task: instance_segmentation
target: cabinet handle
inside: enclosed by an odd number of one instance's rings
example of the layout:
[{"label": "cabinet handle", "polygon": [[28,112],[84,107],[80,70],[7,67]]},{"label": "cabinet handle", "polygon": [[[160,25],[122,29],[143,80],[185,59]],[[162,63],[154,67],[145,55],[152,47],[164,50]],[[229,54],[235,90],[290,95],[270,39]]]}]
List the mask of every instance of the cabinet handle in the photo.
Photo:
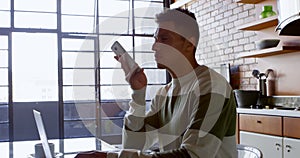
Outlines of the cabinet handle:
[{"label": "cabinet handle", "polygon": [[274,145],[276,146],[276,150],[278,150],[278,152],[281,148],[281,144],[277,143]]},{"label": "cabinet handle", "polygon": [[259,120],[257,120],[257,123],[263,123]]},{"label": "cabinet handle", "polygon": [[291,152],[292,147],[290,145],[286,145],[286,150],[287,152]]}]

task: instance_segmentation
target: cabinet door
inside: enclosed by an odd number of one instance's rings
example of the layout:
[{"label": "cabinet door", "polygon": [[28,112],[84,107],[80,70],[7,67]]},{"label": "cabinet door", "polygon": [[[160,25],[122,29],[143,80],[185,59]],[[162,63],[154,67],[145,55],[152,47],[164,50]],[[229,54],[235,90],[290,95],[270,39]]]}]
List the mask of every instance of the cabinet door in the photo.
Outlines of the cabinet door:
[{"label": "cabinet door", "polygon": [[287,117],[283,117],[283,136],[291,138],[300,138],[300,118]]},{"label": "cabinet door", "polygon": [[240,114],[239,117],[239,126],[240,130],[245,131],[259,133],[271,135],[282,136],[282,117],[278,116],[272,116],[256,115],[244,114]]},{"label": "cabinet door", "polygon": [[266,135],[264,134],[259,134],[251,132],[247,132],[241,131],[240,134],[240,144],[243,144],[253,146],[258,148],[262,151],[263,155],[263,157],[268,158],[281,158],[283,157],[282,148],[282,137]]},{"label": "cabinet door", "polygon": [[287,138],[283,138],[284,155],[284,158],[294,158],[299,157],[300,153],[300,140],[298,139]]}]

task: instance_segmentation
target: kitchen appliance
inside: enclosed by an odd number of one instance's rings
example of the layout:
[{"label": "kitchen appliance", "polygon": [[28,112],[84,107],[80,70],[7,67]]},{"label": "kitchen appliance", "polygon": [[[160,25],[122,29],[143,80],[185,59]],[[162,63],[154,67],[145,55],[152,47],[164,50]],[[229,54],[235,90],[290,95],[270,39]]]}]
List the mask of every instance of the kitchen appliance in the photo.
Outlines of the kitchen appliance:
[{"label": "kitchen appliance", "polygon": [[235,89],[234,92],[235,100],[236,98],[237,107],[244,108],[249,108],[253,106],[256,106],[257,104],[257,102],[259,98],[259,91],[253,90],[245,90]]},{"label": "kitchen appliance", "polygon": [[[260,71],[255,69],[255,70],[252,71],[252,75],[256,78],[258,79],[258,86],[257,88],[260,94],[260,97],[270,96],[274,94],[274,85],[275,87],[274,80],[274,71],[271,69],[267,69],[265,73],[261,73]],[[268,79],[268,78],[271,73],[272,75],[272,79]]]},{"label": "kitchen appliance", "polygon": [[279,15],[279,23],[276,28],[276,29],[274,30],[279,31],[279,35],[296,36],[300,36],[300,28],[299,30],[300,24],[300,1],[298,0],[289,0],[288,2],[285,0],[277,0],[277,4]]}]

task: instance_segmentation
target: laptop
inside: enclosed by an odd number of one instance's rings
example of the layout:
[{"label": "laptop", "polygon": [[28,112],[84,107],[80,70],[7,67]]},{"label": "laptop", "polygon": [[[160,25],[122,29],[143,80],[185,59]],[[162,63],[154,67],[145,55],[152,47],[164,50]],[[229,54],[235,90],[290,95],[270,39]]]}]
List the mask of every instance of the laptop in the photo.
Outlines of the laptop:
[{"label": "laptop", "polygon": [[39,111],[35,110],[33,110],[34,117],[38,131],[40,139],[42,143],[43,148],[46,158],[53,158],[52,153],[51,155],[50,147],[48,143],[48,140],[44,126],[41,114]]}]

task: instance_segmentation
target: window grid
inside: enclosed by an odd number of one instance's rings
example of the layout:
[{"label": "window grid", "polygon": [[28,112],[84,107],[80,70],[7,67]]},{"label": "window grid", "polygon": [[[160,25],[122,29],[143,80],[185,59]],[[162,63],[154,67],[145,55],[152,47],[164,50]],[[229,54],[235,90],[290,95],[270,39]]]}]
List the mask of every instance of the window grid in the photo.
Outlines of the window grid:
[{"label": "window grid", "polygon": [[[116,61],[116,66],[109,66],[101,65],[101,54],[109,55],[113,60],[114,53],[107,47],[105,48],[101,45],[102,37],[111,36],[111,42],[115,39],[120,39],[124,38],[131,39],[130,45],[125,44],[129,53],[137,60],[143,56],[147,56],[151,54],[151,50],[144,50],[137,47],[140,43],[134,43],[141,38],[148,39],[152,39],[152,33],[151,29],[142,31],[134,28],[139,24],[135,23],[135,18],[139,22],[146,20],[154,20],[148,16],[134,16],[134,7],[138,7],[136,2],[143,3],[151,3],[163,6],[163,0],[154,1],[142,0],[135,1],[128,0],[128,7],[130,11],[127,16],[117,14],[116,16],[101,15],[101,7],[97,13],[97,18],[95,19],[93,14],[89,13],[78,13],[64,10],[63,2],[68,0],[58,0],[54,2],[48,1],[51,4],[52,8],[48,10],[40,10],[34,7],[21,8],[21,0],[5,0],[10,4],[5,8],[0,8],[0,17],[4,13],[9,13],[11,17],[7,17],[10,25],[0,25],[0,36],[5,36],[12,41],[11,33],[17,32],[42,33],[53,33],[57,34],[58,40],[58,94],[59,118],[60,119],[59,127],[64,129],[60,133],[60,138],[68,138],[79,137],[78,133],[68,133],[66,127],[74,122],[74,126],[80,124],[81,121],[94,121],[97,125],[102,124],[111,124],[107,120],[112,121],[107,118],[113,118],[113,120],[122,119],[120,116],[104,116],[99,120],[95,118],[101,118],[101,112],[94,113],[92,117],[77,117],[81,115],[76,109],[87,107],[95,111],[101,104],[126,104],[130,100],[129,96],[118,98],[106,98],[102,94],[101,89],[109,87],[113,89],[123,87],[129,89],[129,85],[125,82],[117,83],[104,83],[100,80],[102,71],[122,71]],[[0,48],[0,54],[4,51],[8,53],[7,57],[8,65],[4,66],[0,65],[0,70],[7,70],[8,82],[6,85],[0,85],[0,89],[5,88],[7,89],[6,93],[8,97],[6,102],[0,101],[0,108],[1,118],[3,112],[7,111],[7,120],[0,118],[0,126],[5,125],[8,132],[7,136],[3,136],[1,132],[0,141],[14,141],[13,128],[13,113],[12,104],[13,106],[11,63],[12,56],[11,43],[7,42],[7,48]],[[94,45],[93,49],[87,51],[84,47],[74,49],[64,48],[64,39],[78,39],[91,40]],[[103,23],[103,19],[127,20],[127,29],[122,31],[105,29],[105,27],[101,27],[100,23]],[[23,14],[40,15],[51,15],[52,20],[41,23],[35,23],[31,20],[31,24],[20,23],[18,17]],[[76,66],[68,65],[64,65],[69,58],[74,58],[74,55],[87,54],[86,56],[94,56],[94,64],[80,65]],[[94,93],[95,97],[91,97],[75,99],[71,97],[66,97],[67,88],[86,88],[88,93],[91,89]],[[85,73],[95,72],[92,80],[82,83],[74,83],[74,79],[66,77],[72,71],[81,71]],[[72,18],[78,19],[82,18],[81,24],[86,19],[89,23],[88,29],[80,29],[78,22],[76,28],[76,22]],[[162,85],[168,81],[166,76],[163,82],[150,81],[148,85],[154,87]],[[145,72],[149,71],[149,75],[153,74],[152,70],[157,69],[152,65],[145,65]],[[67,26],[64,22],[68,20],[73,26]],[[102,133],[108,132],[104,127]],[[95,0],[100,5],[101,0]],[[83,137],[88,136],[92,136],[85,133]],[[70,19],[65,19],[65,17],[73,17]],[[147,102],[151,99],[147,97]],[[136,61],[140,63],[145,61]],[[94,24],[98,24],[96,28]]]}]

